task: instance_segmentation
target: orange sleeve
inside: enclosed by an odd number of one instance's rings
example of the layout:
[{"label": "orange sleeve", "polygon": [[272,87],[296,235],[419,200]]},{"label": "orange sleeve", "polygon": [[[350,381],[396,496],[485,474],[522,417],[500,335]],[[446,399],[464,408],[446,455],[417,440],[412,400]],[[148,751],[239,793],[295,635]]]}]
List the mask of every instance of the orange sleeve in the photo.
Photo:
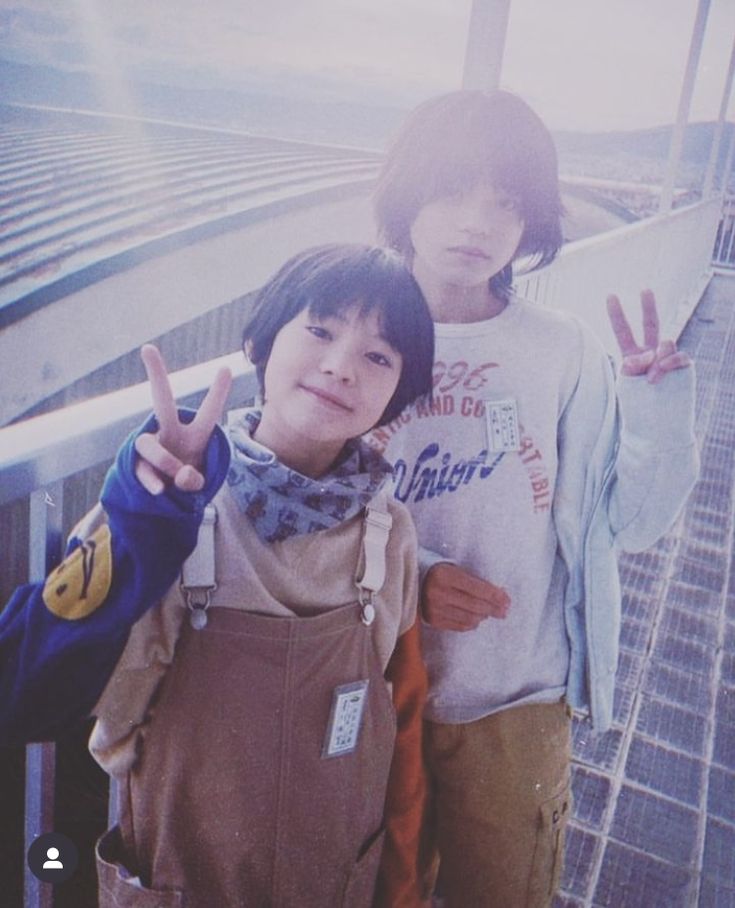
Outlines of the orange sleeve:
[{"label": "orange sleeve", "polygon": [[427,797],[427,785],[422,753],[422,716],[428,688],[427,675],[421,653],[418,621],[399,638],[386,670],[386,679],[393,684],[393,699],[397,721],[397,733],[386,798],[386,835],[374,902],[375,908],[415,908],[426,904],[421,895],[421,882],[419,868],[419,851]]}]

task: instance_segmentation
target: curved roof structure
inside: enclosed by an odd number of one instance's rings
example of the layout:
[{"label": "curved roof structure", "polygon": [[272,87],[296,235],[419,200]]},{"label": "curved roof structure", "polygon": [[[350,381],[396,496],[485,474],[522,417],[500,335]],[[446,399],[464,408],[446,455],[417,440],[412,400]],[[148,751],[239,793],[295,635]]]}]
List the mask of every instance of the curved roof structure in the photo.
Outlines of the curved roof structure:
[{"label": "curved roof structure", "polygon": [[[146,259],[240,227],[288,207],[328,200],[336,191],[368,184],[376,174],[380,152],[260,137],[228,130],[137,120],[81,112],[7,106],[0,109],[0,329],[52,301]],[[602,199],[589,198],[586,213],[573,201],[566,238],[576,238],[614,226],[627,219]],[[577,191],[564,180],[564,191],[574,196]],[[600,209],[607,208],[611,212],[600,225]]]},{"label": "curved roof structure", "polygon": [[0,328],[66,294],[154,256],[233,229],[288,207],[328,199],[338,190],[365,185],[376,175],[378,153],[259,137],[220,130],[88,116],[78,113],[29,112],[25,109],[5,108],[6,115],[0,127]]},{"label": "curved roof structure", "polygon": [[[0,425],[17,418],[50,396],[146,342],[255,290],[287,257],[305,246],[344,239],[371,242],[374,235],[368,195],[382,156],[377,151],[268,138],[228,130],[110,116],[89,112],[0,105],[0,360],[7,364],[0,388]],[[572,240],[619,225],[617,217],[590,203],[569,198],[564,237]]]}]

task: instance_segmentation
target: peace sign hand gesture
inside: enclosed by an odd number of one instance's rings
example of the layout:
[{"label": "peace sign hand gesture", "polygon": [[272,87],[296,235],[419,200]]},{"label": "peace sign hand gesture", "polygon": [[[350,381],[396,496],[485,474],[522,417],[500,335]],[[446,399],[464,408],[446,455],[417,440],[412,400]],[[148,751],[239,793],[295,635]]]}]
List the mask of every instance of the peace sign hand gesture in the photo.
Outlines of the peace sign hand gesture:
[{"label": "peace sign hand gesture", "polygon": [[225,368],[219,370],[192,422],[185,424],[180,421],[164,360],[155,345],[145,344],[141,350],[141,355],[151,387],[154,411],[159,427],[158,433],[143,433],[136,439],[135,446],[138,457],[135,467],[135,474],[140,483],[153,495],[158,495],[170,484],[183,491],[197,491],[204,486],[205,479],[201,472],[205,450],[217,422],[221,418],[231,383],[231,372]]},{"label": "peace sign hand gesture", "polygon": [[692,361],[687,354],[677,350],[675,341],[669,340],[659,341],[659,323],[654,293],[650,290],[643,290],[641,296],[644,336],[643,347],[637,344],[618,297],[612,294],[607,297],[608,315],[622,355],[621,373],[630,376],[646,376],[648,382],[654,384],[660,381],[668,372],[690,366]]}]

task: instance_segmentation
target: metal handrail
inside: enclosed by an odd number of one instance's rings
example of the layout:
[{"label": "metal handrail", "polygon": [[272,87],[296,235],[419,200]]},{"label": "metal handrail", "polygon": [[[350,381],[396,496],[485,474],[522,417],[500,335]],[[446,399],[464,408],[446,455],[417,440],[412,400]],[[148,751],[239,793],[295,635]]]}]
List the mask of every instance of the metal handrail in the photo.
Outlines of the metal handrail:
[{"label": "metal handrail", "polygon": [[[30,501],[29,544],[29,581],[40,581],[59,559],[63,546],[61,520],[63,497],[63,480],[76,473],[110,460],[127,434],[141,422],[151,409],[150,392],[147,382],[138,384],[0,429],[0,505],[27,496]],[[55,779],[55,744],[30,744],[26,750],[26,773],[24,830],[25,850],[42,833],[52,829]],[[256,396],[257,384],[254,368],[247,364],[242,353],[234,353],[173,373],[169,376],[174,395],[181,406],[197,406],[221,366],[228,366],[234,375],[230,398],[243,401]],[[26,866],[24,877],[24,901],[28,908],[52,908],[51,886],[40,882]],[[111,806],[115,796],[111,790]]]},{"label": "metal handrail", "polygon": [[[150,395],[145,382],[0,429],[0,505],[29,495],[34,491],[112,458],[126,434],[139,424],[150,409]],[[666,240],[663,229],[675,230],[678,225],[694,218],[693,225],[700,231],[708,222],[700,219],[714,203],[701,202],[686,209],[676,210],[664,218],[654,217],[566,245],[556,263],[518,280],[522,295],[550,305],[573,310],[575,301],[570,286],[575,283],[573,273],[584,273],[584,261],[602,255],[619,256],[634,245],[645,245],[646,236],[653,236],[658,244]],[[231,368],[235,377],[231,398],[243,400],[254,396],[256,389],[254,372],[241,353],[234,353],[172,374],[171,381],[176,395],[183,403],[194,404],[210,384],[217,369],[224,364]],[[602,284],[599,289],[593,287],[587,274],[577,282],[584,291],[584,309],[580,312],[588,321],[601,320],[596,327],[603,338],[606,327],[602,304],[596,312],[588,301],[603,303],[605,295]],[[703,246],[691,268],[692,272],[703,272],[714,241],[706,236],[698,244]],[[611,280],[607,291],[619,290],[618,285]],[[677,291],[682,290],[677,277]]]},{"label": "metal handrail", "polygon": [[[29,495],[33,492],[112,458],[126,435],[138,425],[151,410],[150,392],[147,381],[0,429],[0,505]],[[254,368],[248,365],[242,353],[234,353],[171,374],[170,379],[175,396],[182,405],[196,406],[221,366],[229,366],[234,378],[230,397],[244,400],[253,397],[257,390]]]}]

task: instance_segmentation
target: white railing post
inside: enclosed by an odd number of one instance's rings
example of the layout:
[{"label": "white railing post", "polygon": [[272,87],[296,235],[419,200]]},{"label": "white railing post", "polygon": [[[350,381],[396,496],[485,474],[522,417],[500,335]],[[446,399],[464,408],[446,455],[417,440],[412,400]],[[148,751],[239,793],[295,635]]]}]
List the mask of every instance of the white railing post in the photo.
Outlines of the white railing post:
[{"label": "white railing post", "polygon": [[505,41],[509,16],[510,0],[473,0],[471,9],[466,46],[462,84],[463,88],[490,91],[499,87]]},{"label": "white railing post", "polygon": [[721,260],[723,264],[731,264],[733,260],[733,246],[735,242],[735,224],[731,215],[730,220],[730,230],[727,250],[723,259]]},{"label": "white railing post", "polygon": [[676,122],[671,142],[667,167],[659,203],[659,214],[664,214],[670,211],[673,204],[674,188],[680,162],[684,136],[702,47],[710,0],[699,0],[689,51],[686,69],[681,91]]},{"label": "white railing post", "polygon": [[[37,489],[30,494],[29,567],[29,581],[41,581],[59,561],[62,551],[63,484],[59,481],[46,488]],[[30,744],[26,749],[25,820],[25,842],[24,857],[35,838],[44,833],[53,831],[54,820],[55,780],[55,745],[51,743]],[[24,865],[24,908],[51,908],[53,901],[53,886],[49,883],[43,883],[31,873],[26,861]]]},{"label": "white railing post", "polygon": [[723,210],[726,204],[728,204],[729,180],[732,170],[733,164],[733,160],[735,156],[735,129],[733,129],[729,142],[728,151],[722,177],[722,184],[720,194]]},{"label": "white railing post", "polygon": [[[703,184],[702,199],[708,198],[712,193],[716,168],[728,105],[729,103],[735,70],[735,37],[734,35],[728,69],[720,107],[716,129],[714,135],[707,168]],[[726,170],[722,178],[725,185],[728,175]]]}]

